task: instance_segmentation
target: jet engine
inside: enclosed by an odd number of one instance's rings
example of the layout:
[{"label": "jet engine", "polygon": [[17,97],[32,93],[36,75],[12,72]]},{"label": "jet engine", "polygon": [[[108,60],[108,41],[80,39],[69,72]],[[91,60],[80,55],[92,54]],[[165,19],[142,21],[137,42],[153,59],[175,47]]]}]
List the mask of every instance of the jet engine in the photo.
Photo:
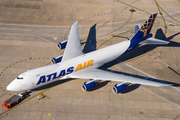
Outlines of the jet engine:
[{"label": "jet engine", "polygon": [[[58,49],[61,50],[65,48],[67,44],[68,40],[64,40],[66,41],[60,42],[58,43],[57,46]],[[85,43],[80,43],[82,47],[82,45]],[[82,41],[81,39],[80,41]]]},{"label": "jet engine", "polygon": [[96,86],[96,82],[97,83],[101,80],[92,80],[88,82],[84,82],[84,84],[82,86],[82,90],[84,91],[88,91]]},{"label": "jet engine", "polygon": [[52,59],[51,62],[53,64],[55,64],[61,62],[63,55],[59,55],[61,56],[58,56]]},{"label": "jet engine", "polygon": [[68,40],[64,40],[66,41],[60,42],[58,43],[57,46],[58,49],[61,50],[65,48],[67,44]]},{"label": "jet engine", "polygon": [[127,88],[127,84],[123,83],[119,83],[121,84],[115,84],[113,88],[112,89],[112,90],[114,94],[119,94],[117,93],[121,92]]}]

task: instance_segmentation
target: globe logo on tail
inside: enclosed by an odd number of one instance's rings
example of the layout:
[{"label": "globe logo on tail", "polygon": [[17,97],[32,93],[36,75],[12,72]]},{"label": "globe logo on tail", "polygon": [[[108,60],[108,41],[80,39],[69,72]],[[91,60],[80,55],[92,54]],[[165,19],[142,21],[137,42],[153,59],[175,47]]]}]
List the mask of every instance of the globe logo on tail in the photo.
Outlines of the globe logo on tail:
[{"label": "globe logo on tail", "polygon": [[147,33],[148,35],[151,29],[155,19],[157,15],[158,14],[154,14],[150,16],[141,28],[140,31],[144,33],[144,37],[145,35],[146,37]]}]

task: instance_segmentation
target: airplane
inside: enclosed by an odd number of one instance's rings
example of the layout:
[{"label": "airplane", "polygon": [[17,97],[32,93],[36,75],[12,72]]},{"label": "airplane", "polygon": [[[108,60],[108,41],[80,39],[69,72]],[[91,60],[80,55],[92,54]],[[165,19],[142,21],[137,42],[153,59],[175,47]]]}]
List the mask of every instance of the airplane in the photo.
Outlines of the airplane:
[{"label": "airplane", "polygon": [[14,80],[5,88],[9,91],[25,91],[34,89],[48,84],[59,80],[63,80],[71,78],[86,79],[90,79],[90,81],[84,83],[82,86],[83,91],[88,91],[95,87],[97,83],[101,81],[101,80],[121,82],[120,84],[116,84],[112,89],[113,93],[117,94],[121,92],[127,88],[129,84],[140,84],[144,85],[160,87],[167,86],[172,86],[169,84],[163,83],[140,78],[133,77],[122,74],[115,73],[99,68],[103,65],[118,58],[132,50],[136,47],[143,44],[168,44],[169,42],[160,39],[152,38],[152,34],[150,32],[155,20],[157,13],[150,16],[144,24],[143,26],[137,25],[135,26],[134,35],[131,39],[100,49],[84,54],[82,51],[79,36],[78,21],[75,22],[71,27],[70,33],[68,37],[68,40],[58,43],[57,46],[60,50],[65,48],[63,55],[61,55],[52,59],[52,65],[45,66],[27,71],[21,74]]}]

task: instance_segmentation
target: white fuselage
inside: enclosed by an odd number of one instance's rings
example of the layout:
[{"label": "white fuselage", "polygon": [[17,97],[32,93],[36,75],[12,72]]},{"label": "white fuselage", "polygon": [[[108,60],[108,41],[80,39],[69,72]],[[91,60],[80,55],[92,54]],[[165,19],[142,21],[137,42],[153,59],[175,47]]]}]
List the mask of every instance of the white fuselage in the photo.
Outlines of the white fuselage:
[{"label": "white fuselage", "polygon": [[48,84],[57,80],[64,79],[68,78],[68,75],[74,72],[77,72],[83,69],[88,69],[97,68],[101,66],[106,63],[111,61],[122,55],[122,54],[126,52],[130,45],[130,40],[126,40],[126,41],[121,42],[114,45],[97,50],[96,51],[85,54],[82,55],[59,63],[38,68],[25,72],[20,75],[7,86],[7,90],[14,91],[22,91],[34,89],[41,86]]}]

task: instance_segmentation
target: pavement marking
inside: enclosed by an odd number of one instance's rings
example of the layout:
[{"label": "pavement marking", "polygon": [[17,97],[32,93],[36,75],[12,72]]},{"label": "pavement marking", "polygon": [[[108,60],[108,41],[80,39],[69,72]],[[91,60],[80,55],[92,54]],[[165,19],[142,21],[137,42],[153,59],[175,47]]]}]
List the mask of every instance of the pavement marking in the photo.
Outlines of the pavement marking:
[{"label": "pavement marking", "polygon": [[52,88],[51,86],[50,88],[48,88],[45,90],[29,98],[28,98],[25,100],[16,105],[9,109],[1,113],[0,112],[0,116],[15,108],[30,100],[33,98],[34,98],[39,95],[39,94],[44,92]]},{"label": "pavement marking", "polygon": [[25,34],[13,33],[0,33],[0,34],[13,35],[18,35],[27,36],[39,38],[51,43],[56,45],[57,44],[45,38],[38,36],[29,34]]},{"label": "pavement marking", "polygon": [[173,120],[177,120],[180,116],[179,114],[178,116],[173,119]]},{"label": "pavement marking", "polygon": [[[145,55],[141,55],[141,56],[135,58],[131,60],[131,59],[127,61],[123,62],[119,61],[121,60],[115,59],[119,62],[121,62],[119,64],[123,63],[129,67],[130,67],[148,76],[152,78],[157,79],[155,77],[151,75],[140,70],[136,68],[131,66],[132,65],[130,65],[125,62],[130,62],[131,61],[139,58]],[[180,89],[177,88],[173,86],[170,86],[179,91],[180,91]],[[162,82],[163,82],[163,81],[162,80]]]},{"label": "pavement marking", "polygon": [[[115,15],[107,21],[105,23],[101,24],[99,24],[100,26],[95,30],[98,31],[98,29],[99,29],[105,25],[108,24],[115,24],[113,23],[107,23],[110,21],[114,18],[121,13],[130,6],[138,0],[133,1],[130,5],[129,3],[129,6],[126,7]],[[109,33],[107,33],[104,35],[109,34],[115,31],[116,31],[121,28],[129,22],[132,16],[132,12],[130,17],[126,22],[125,20],[126,23],[125,24],[121,26],[117,29]],[[65,33],[64,40],[66,38],[67,34],[68,33],[70,29],[67,29],[69,30]],[[83,39],[83,40],[87,38],[88,36],[84,38]],[[112,13],[114,12],[110,12],[106,14]],[[99,15],[100,14],[96,15],[99,16]],[[82,21],[81,19],[80,23]],[[116,13],[115,11],[114,13]],[[101,15],[103,15],[102,13]],[[95,14],[94,16],[96,16]],[[87,19],[86,17],[85,19]]]},{"label": "pavement marking", "polygon": [[126,65],[142,73],[153,78],[156,78],[152,76],[136,68],[131,66],[132,65],[130,65],[126,63],[123,63]]},{"label": "pavement marking", "polygon": [[156,96],[157,96],[170,103],[174,105],[179,108],[180,108],[180,106],[164,98],[158,95],[153,92],[148,90],[141,86],[140,85],[141,88],[155,95]]},{"label": "pavement marking", "polygon": [[[174,18],[165,11],[163,11],[165,10],[161,8],[161,6],[158,7],[168,16],[175,21],[179,23],[180,23],[179,21]],[[177,11],[177,13],[178,13],[178,12]]]},{"label": "pavement marking", "polygon": [[166,91],[160,88],[159,88],[161,91],[166,92]]},{"label": "pavement marking", "polygon": [[[3,72],[2,70],[0,76],[9,68],[14,65],[17,65],[15,64],[25,61],[33,59],[32,58],[31,56],[31,58],[18,61],[9,65],[9,66],[4,69],[3,68]],[[9,92],[8,90],[6,93],[1,95],[0,98],[4,96],[5,94]],[[0,88],[1,89],[4,91],[5,91],[0,84],[1,87]],[[50,59],[48,58],[41,58],[44,59]],[[27,71],[29,70],[28,68]],[[40,58],[39,57],[39,59],[40,59]],[[10,95],[11,95],[11,94],[10,93]]]},{"label": "pavement marking", "polygon": [[[159,5],[156,0],[153,1],[155,2],[161,16],[163,20],[165,27],[165,35],[166,35],[167,31],[167,27],[166,22],[160,9],[162,9]],[[163,39],[164,39],[164,38],[163,37]],[[164,37],[165,37],[165,36],[164,36]]]},{"label": "pavement marking", "polygon": [[[111,34],[118,30],[122,28],[131,20],[132,16],[133,13],[132,12],[128,20],[122,25],[118,28],[108,33],[104,34],[105,35]],[[117,36],[118,35],[114,36],[117,37]]]},{"label": "pavement marking", "polygon": [[57,40],[58,37],[53,37],[54,40]]},{"label": "pavement marking", "polygon": [[179,91],[180,91],[180,89],[177,88],[172,86],[173,88]]},{"label": "pavement marking", "polygon": [[[178,107],[179,109],[180,107],[180,106],[179,106],[172,102],[158,95],[153,92],[148,90],[141,86],[140,87],[149,92],[159,97],[172,104]],[[126,66],[130,67],[140,72],[149,76],[153,78],[156,78],[138,69],[133,67],[126,63],[123,64],[128,65]],[[180,91],[178,88],[172,86],[173,88],[179,91]],[[162,90],[160,91],[167,92],[161,88],[158,89]],[[117,61],[122,63],[124,62],[119,61],[121,60],[116,59]],[[120,69],[117,67],[116,67],[116,68]]]},{"label": "pavement marking", "polygon": [[[141,9],[137,7],[131,5],[123,2],[119,0],[115,0],[118,2],[124,4],[128,6],[130,6],[135,9],[142,11],[148,14],[152,14],[151,13]],[[180,25],[180,24],[176,23],[175,23],[170,20],[164,19],[167,21],[178,25],[179,27]],[[163,10],[162,8],[163,12],[167,13]],[[167,14],[170,18],[171,16]],[[157,17],[162,19],[162,18],[157,16]],[[175,20],[173,17],[171,18]],[[159,7],[161,8],[160,5]],[[180,23],[179,20],[178,22]],[[177,21],[177,20],[176,19],[176,21]]]},{"label": "pavement marking", "polygon": [[[138,0],[136,0],[134,1],[130,4],[126,6],[128,7],[126,7],[115,15],[103,24],[98,28],[96,30],[100,29],[102,27],[107,24],[107,23],[113,19],[122,12],[130,6]],[[131,12],[131,14],[132,14],[132,13]]]},{"label": "pavement marking", "polygon": [[39,94],[42,95],[44,97],[48,98],[50,100],[52,99],[50,98],[46,95],[42,93]]},{"label": "pavement marking", "polygon": [[[1,113],[0,112],[0,116],[11,110],[24,103],[37,96],[40,94],[45,97],[51,100],[52,99],[42,93],[52,88],[51,86],[50,88],[48,88],[41,92],[29,98],[28,98],[25,100],[16,105],[9,109]],[[31,58],[22,60],[19,61],[21,62],[15,62],[18,63],[28,60],[32,60],[32,56]],[[0,98],[4,96],[6,94],[10,92],[8,90],[7,92],[1,95]],[[10,66],[8,67],[6,67],[6,69],[10,67],[11,66],[13,65],[8,65]],[[4,88],[3,91],[5,91]],[[48,59],[50,58],[45,58]],[[16,64],[12,64],[14,65]],[[9,95],[11,95],[10,93]],[[0,86],[1,86],[1,85],[0,84]],[[2,90],[2,87],[1,88]]]},{"label": "pavement marking", "polygon": [[[140,87],[149,92],[159,97],[172,104],[178,107],[179,109],[180,107],[180,106],[179,106],[172,102],[158,95],[153,92],[148,90],[141,86]],[[130,67],[146,75],[150,77],[154,78],[156,78],[152,76],[134,67],[133,67],[130,65],[126,63],[123,64],[128,65],[126,66]],[[170,86],[179,91],[180,91],[180,90],[172,86]],[[161,90],[165,92],[167,92],[161,88],[158,88]],[[119,60],[115,59],[119,62],[121,61]]]},{"label": "pavement marking", "polygon": [[28,27],[48,27],[46,28],[53,27],[61,27],[59,28],[63,27],[61,28],[68,27],[70,26],[52,26],[38,25],[34,25],[20,24],[10,24],[4,23],[0,23],[0,25],[4,25],[13,26],[21,26],[25,27],[23,26]]},{"label": "pavement marking", "polygon": [[[145,74],[150,77],[156,79],[155,77],[144,72],[136,68],[129,65],[129,64],[126,63],[124,64],[142,73]],[[179,91],[180,91],[180,89],[177,88],[173,86],[170,86]],[[162,80],[162,82],[163,82],[163,81]]]},{"label": "pavement marking", "polygon": [[98,50],[102,45],[116,37],[116,36],[121,35],[125,33],[133,31],[134,30],[129,30],[127,31],[126,31],[117,35],[114,36],[110,38],[97,47]]},{"label": "pavement marking", "polygon": [[[79,21],[79,23],[80,23],[85,20],[95,16],[106,15],[104,14],[96,14],[96,15],[89,17],[87,17]],[[69,28],[65,34],[64,37],[64,41],[66,39],[67,35],[71,28]],[[103,25],[107,23],[105,23],[100,26],[100,27],[105,26]],[[114,12],[110,12],[106,14],[112,13],[111,14]],[[85,25],[88,26],[92,26],[90,25]],[[98,29],[100,28],[96,29],[96,32]],[[84,39],[87,38],[86,36]],[[115,11],[114,13],[116,13]],[[83,25],[82,27],[84,27]],[[136,0],[136,1],[137,1],[138,0]]]}]

